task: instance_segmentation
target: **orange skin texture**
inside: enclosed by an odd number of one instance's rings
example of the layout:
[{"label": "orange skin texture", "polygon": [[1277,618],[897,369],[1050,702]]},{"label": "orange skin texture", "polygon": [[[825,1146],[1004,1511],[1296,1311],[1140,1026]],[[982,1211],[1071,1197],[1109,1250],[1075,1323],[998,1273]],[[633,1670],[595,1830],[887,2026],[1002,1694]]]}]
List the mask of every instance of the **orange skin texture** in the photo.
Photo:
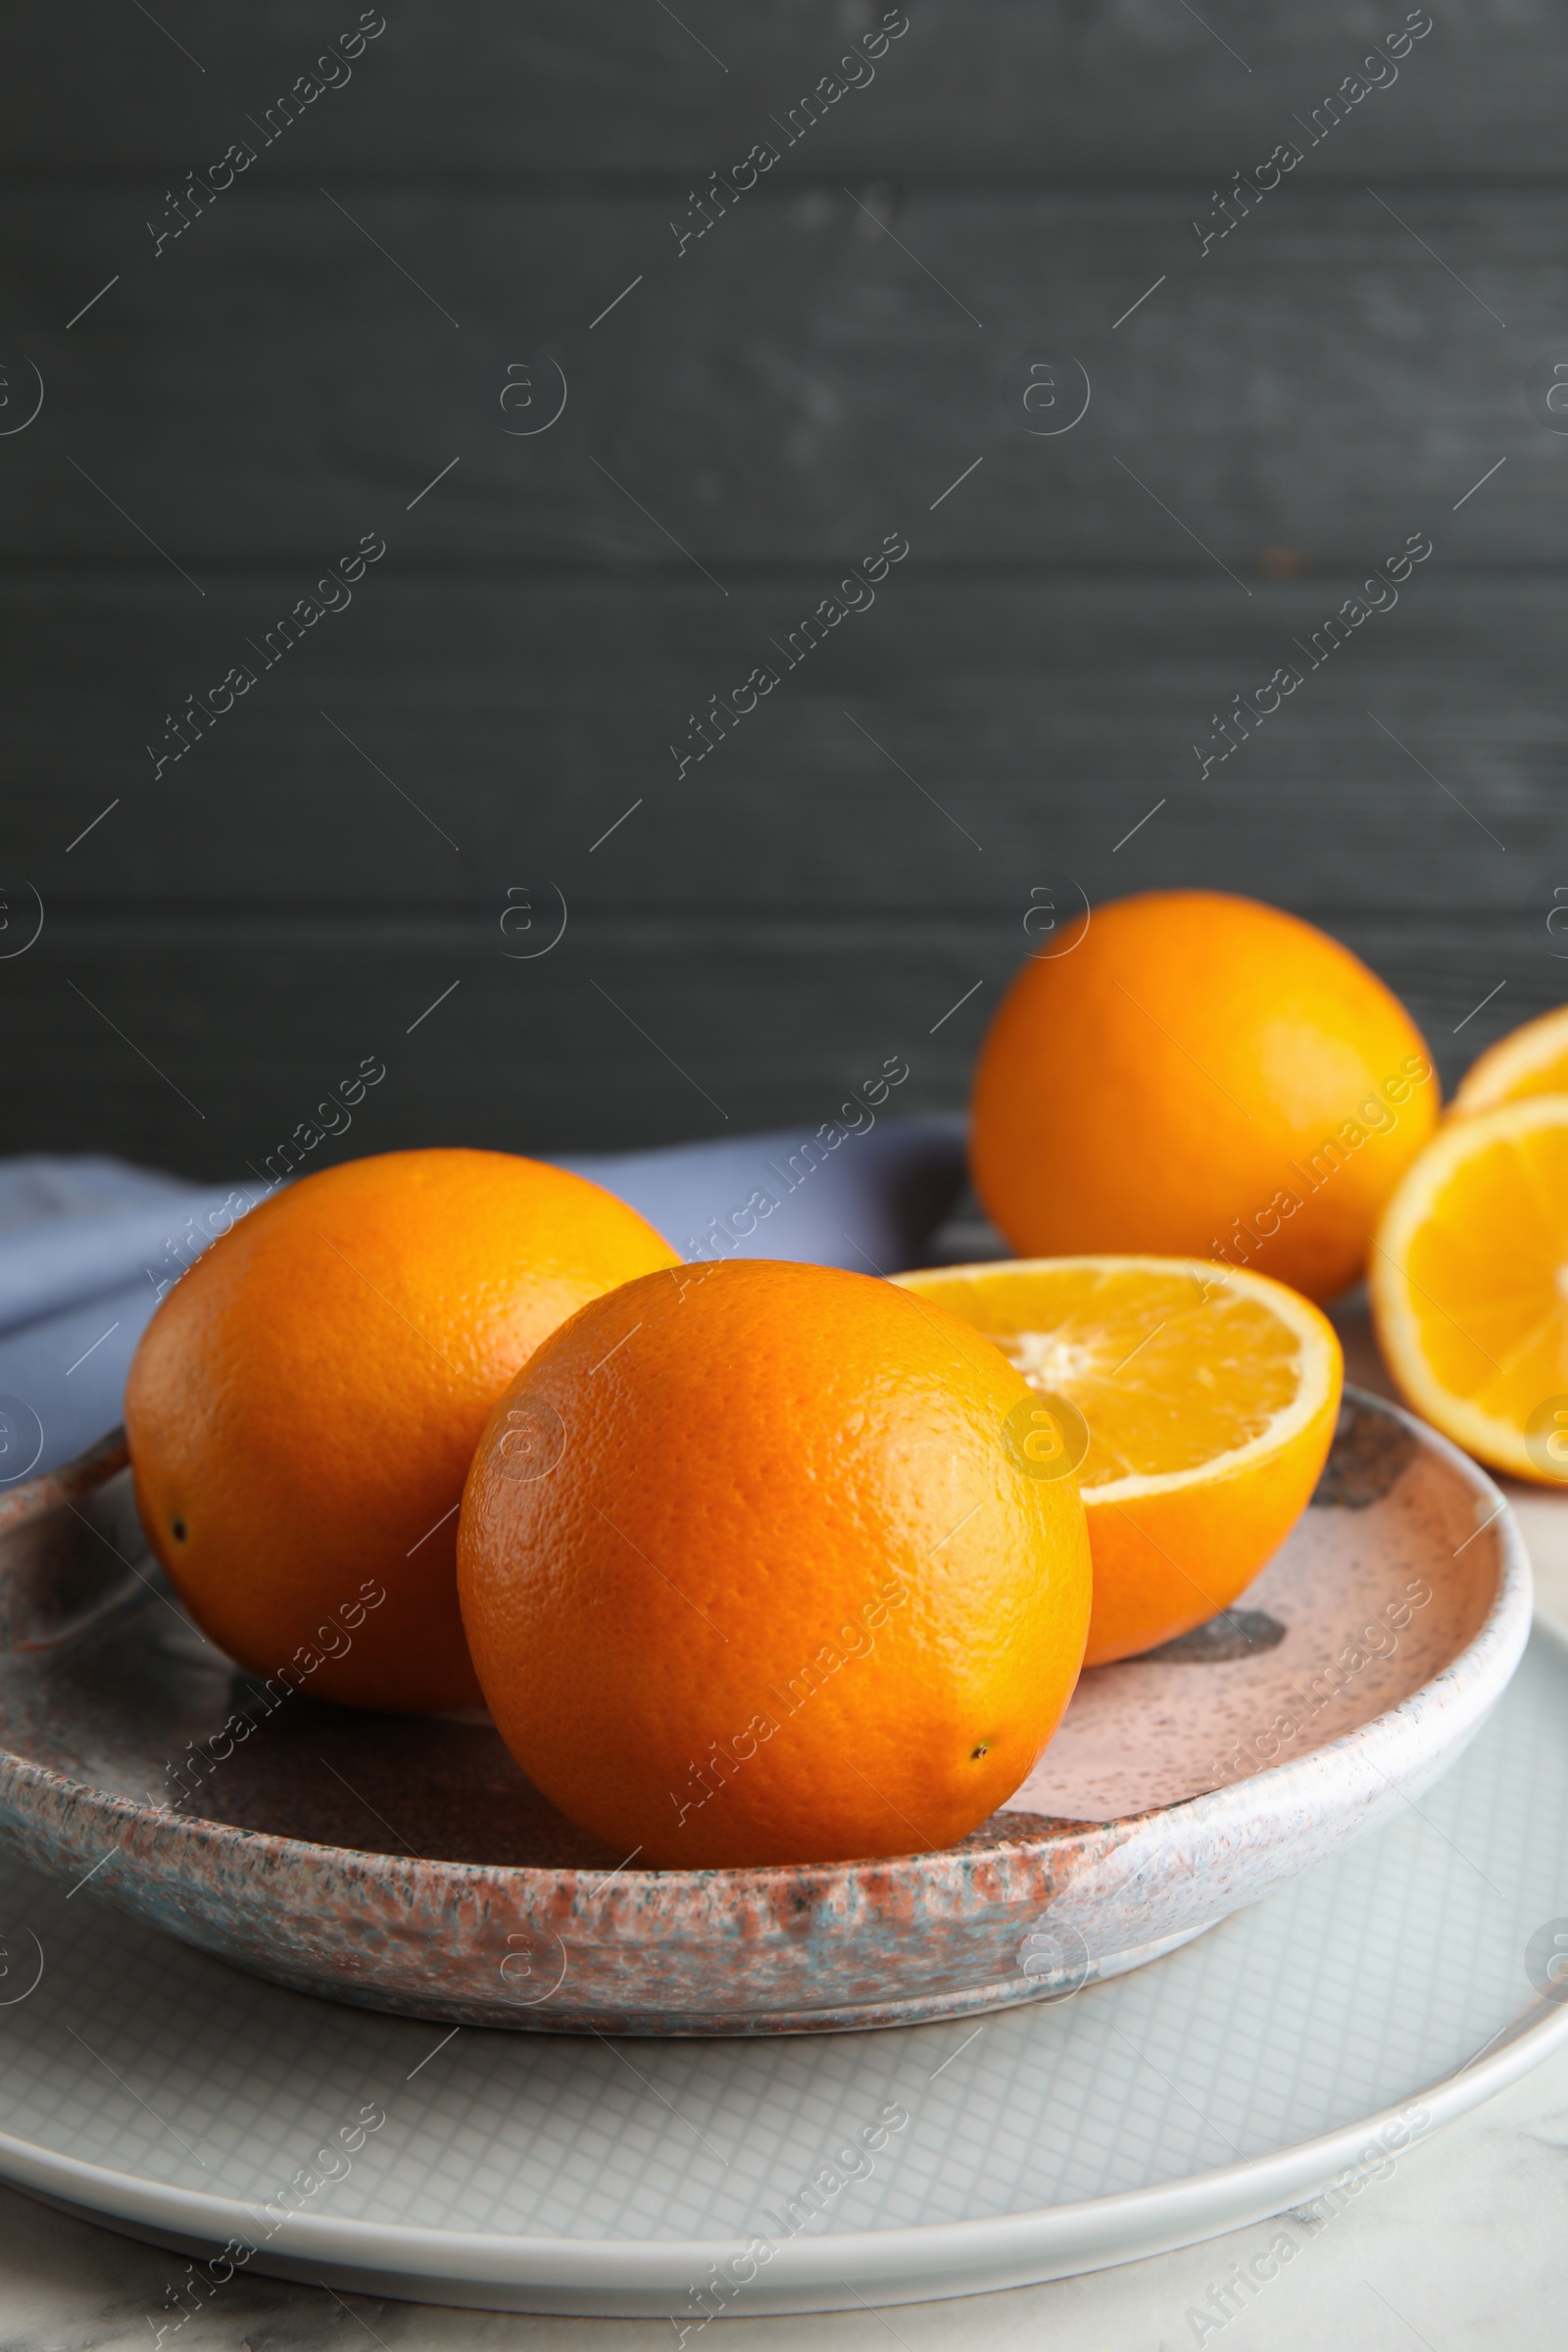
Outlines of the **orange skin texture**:
[{"label": "orange skin texture", "polygon": [[[944,1848],[981,1822],[1025,1779],[1063,1713],[1080,1669],[1091,1599],[1088,1532],[1075,1488],[1026,1477],[1007,1447],[1004,1419],[1031,1392],[973,1325],[870,1277],[816,1266],[734,1260],[646,1277],[584,1308],[536,1353],[491,1415],[467,1479],[459,1535],[459,1584],[471,1652],[490,1710],[520,1768],[567,1817],[642,1866],[690,1868],[816,1862]],[[554,1433],[559,1458],[544,1476],[507,1476],[508,1430]]]},{"label": "orange skin texture", "polygon": [[1116,1251],[1222,1257],[1284,1281],[1317,1301],[1335,1297],[1362,1275],[1377,1219],[1408,1164],[1435,1128],[1442,1104],[1429,1058],[1421,1036],[1396,999],[1349,951],[1299,918],[1254,901],[1213,892],[1148,893],[1097,906],[1074,948],[1025,964],[1000,1008],[983,1047],[973,1094],[972,1171],[983,1204],[1021,1256]]},{"label": "orange skin texture", "polygon": [[1140,1654],[1205,1622],[1237,1599],[1283,1543],[1309,1502],[1333,1439],[1340,1400],[1338,1382],[1330,1398],[1287,1449],[1256,1464],[1179,1490],[1126,1503],[1097,1502],[1093,1488],[1084,1493],[1094,1568],[1094,1600],[1085,1662],[1090,1667]]},{"label": "orange skin texture", "polygon": [[[141,1340],[126,1383],[125,1415],[138,1509],[151,1545],[195,1620],[216,1643],[257,1674],[301,1676],[311,1695],[369,1708],[415,1711],[475,1703],[480,1693],[464,1639],[454,1570],[457,1507],[476,1439],[499,1393],[543,1341],[581,1304],[625,1279],[676,1261],[667,1246],[632,1209],[584,1179],[514,1154],[433,1149],[360,1158],[311,1176],[269,1199],[216,1242],[165,1297]],[[341,1631],[363,1586],[381,1587],[386,1597]]]}]

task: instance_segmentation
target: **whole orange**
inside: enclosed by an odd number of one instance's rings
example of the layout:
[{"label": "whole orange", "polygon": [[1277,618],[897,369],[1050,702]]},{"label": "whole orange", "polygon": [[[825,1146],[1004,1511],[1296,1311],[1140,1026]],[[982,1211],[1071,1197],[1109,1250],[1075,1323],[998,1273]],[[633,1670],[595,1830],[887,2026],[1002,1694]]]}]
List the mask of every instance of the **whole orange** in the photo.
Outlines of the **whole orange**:
[{"label": "whole orange", "polygon": [[815,1265],[734,1260],[645,1277],[585,1307],[540,1349],[493,1411],[473,1459],[459,1530],[459,1584],[471,1651],[491,1713],[523,1772],[573,1821],[645,1867],[798,1863],[938,1849],[962,1837],[1022,1783],[1063,1713],[1083,1657],[1091,1596],[1085,1510],[1074,1485],[1029,1476],[1007,1420],[1035,1402],[1025,1381],[970,1323],[876,1279]]},{"label": "whole orange", "polygon": [[149,1542],[198,1625],[245,1667],[325,1697],[367,1707],[416,1711],[474,1702],[479,1694],[463,1635],[454,1571],[457,1509],[474,1445],[495,1397],[542,1341],[589,1298],[674,1259],[666,1245],[633,1210],[585,1179],[521,1157],[482,1151],[429,1149],[358,1159],[309,1177],[265,1201],[218,1241],[163,1299],[139,1344],[126,1384],[125,1416],[138,1507]]},{"label": "whole orange", "polygon": [[1251,1267],[1323,1300],[1359,1278],[1382,1207],[1438,1122],[1441,1089],[1420,1034],[1397,1000],[1348,950],[1299,918],[1245,897],[1171,890],[1101,905],[1062,935],[1062,948],[1027,963],[1001,1005],[982,1050],[974,1088],[971,1155],[975,1184],[990,1214],[1021,1256],[1119,1252],[1193,1256]]}]

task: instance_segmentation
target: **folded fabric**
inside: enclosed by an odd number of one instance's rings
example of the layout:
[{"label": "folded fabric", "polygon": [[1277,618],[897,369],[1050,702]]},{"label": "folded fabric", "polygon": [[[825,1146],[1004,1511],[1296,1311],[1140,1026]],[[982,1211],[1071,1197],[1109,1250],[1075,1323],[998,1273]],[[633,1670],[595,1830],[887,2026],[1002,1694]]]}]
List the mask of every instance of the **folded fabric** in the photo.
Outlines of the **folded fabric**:
[{"label": "folded fabric", "polygon": [[[111,1158],[31,1156],[0,1162],[0,1488],[74,1455],[120,1420],[124,1377],[137,1341],[160,1297],[204,1249],[266,1196],[258,1183],[202,1188]],[[890,1273],[914,1261],[954,1201],[963,1182],[965,1122],[960,1114],[883,1122],[858,1104],[858,1121],[624,1154],[557,1156],[557,1163],[589,1177],[630,1202],[687,1258],[775,1257]]]},{"label": "folded fabric", "polygon": [[[107,1158],[54,1159],[38,1157],[0,1162],[0,1333],[10,1332],[133,1280],[143,1282],[144,1269],[158,1268],[158,1280],[180,1271],[179,1244],[200,1250],[223,1227],[219,1215],[231,1188],[195,1188],[176,1179]],[[252,1202],[262,1195],[253,1183],[244,1195]]]},{"label": "folded fabric", "polygon": [[962,1114],[876,1122],[866,1113],[859,1127],[831,1122],[809,1134],[792,1130],[628,1154],[562,1157],[557,1163],[589,1177],[630,1203],[688,1260],[741,1255],[844,1266],[865,1272],[889,1273],[906,1267],[947,1213],[964,1181],[966,1121]]}]

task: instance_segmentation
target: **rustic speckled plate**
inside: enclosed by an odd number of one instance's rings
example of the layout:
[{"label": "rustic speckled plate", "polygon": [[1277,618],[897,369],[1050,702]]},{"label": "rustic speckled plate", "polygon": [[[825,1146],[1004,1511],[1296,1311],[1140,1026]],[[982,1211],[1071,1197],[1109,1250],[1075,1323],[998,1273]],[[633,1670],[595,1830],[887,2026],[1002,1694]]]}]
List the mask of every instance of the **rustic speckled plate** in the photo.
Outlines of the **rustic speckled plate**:
[{"label": "rustic speckled plate", "polygon": [[[521,1779],[485,1718],[387,1719],[292,1698],[241,1745],[220,1737],[246,1680],[188,1625],[146,1554],[117,1441],[0,1498],[0,1833],[20,1859],[259,1976],[355,2005],[445,2022],[569,2034],[737,2036],[905,2025],[1007,2008],[1118,1974],[1189,1940],[1391,1816],[1455,1759],[1504,1690],[1530,1631],[1530,1569],[1510,1513],[1491,1481],[1446,1442],[1384,1401],[1350,1391],[1314,1506],[1233,1611],[1150,1657],[1087,1673],[1048,1755],[1007,1805],[957,1848],[870,1863],[689,1873],[642,1871],[581,1836]],[[194,1795],[171,1797],[171,1765],[201,1758]]]}]

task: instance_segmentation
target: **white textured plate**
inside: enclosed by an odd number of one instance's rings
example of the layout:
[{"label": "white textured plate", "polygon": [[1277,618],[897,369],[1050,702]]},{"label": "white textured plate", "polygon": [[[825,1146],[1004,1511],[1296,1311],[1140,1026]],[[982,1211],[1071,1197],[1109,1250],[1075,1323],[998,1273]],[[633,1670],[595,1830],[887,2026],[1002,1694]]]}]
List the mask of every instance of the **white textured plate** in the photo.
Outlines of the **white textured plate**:
[{"label": "white textured plate", "polygon": [[[260,1982],[9,1862],[1,1864],[0,2174],[35,2193],[190,2253],[239,2239],[251,2268],[415,2298],[500,2308],[664,2315],[695,2330],[713,2265],[735,2265],[723,2308],[740,2315],[918,2299],[1043,2279],[1186,2243],[1302,2202],[1351,2168],[1343,2195],[1372,2195],[1394,2153],[1520,2075],[1568,2031],[1568,2004],[1538,1996],[1552,1933],[1568,1933],[1568,1646],[1539,1629],[1506,1696],[1454,1769],[1384,1827],[1173,1955],[1065,2000],[969,2020],[849,2035],[630,2043],[439,2027],[335,2006]],[[219,2311],[234,2252],[195,2271],[172,2254],[169,2307],[149,2314],[155,2331],[198,2300]],[[815,2180],[822,2210],[801,2228],[802,2190]]]}]

